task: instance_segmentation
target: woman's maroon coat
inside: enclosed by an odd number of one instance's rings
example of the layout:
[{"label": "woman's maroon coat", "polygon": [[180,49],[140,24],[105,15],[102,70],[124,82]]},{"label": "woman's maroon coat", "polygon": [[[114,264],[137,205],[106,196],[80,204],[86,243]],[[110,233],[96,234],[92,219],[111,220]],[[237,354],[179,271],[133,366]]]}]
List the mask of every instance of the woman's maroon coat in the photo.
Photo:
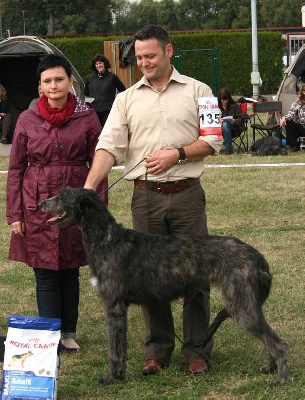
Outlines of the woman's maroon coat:
[{"label": "woman's maroon coat", "polygon": [[[55,270],[79,267],[87,264],[86,257],[79,228],[74,224],[61,230],[46,223],[50,216],[37,209],[37,205],[40,201],[57,194],[59,190],[67,186],[74,187],[82,187],[84,184],[93,158],[98,137],[101,131],[101,126],[97,116],[91,107],[77,99],[76,109],[71,118],[60,127],[54,127],[38,115],[36,107],[25,111],[19,117],[14,134],[10,158],[7,185],[7,219],[9,224],[18,221],[23,221],[25,225],[25,236],[21,237],[12,233],[9,254],[9,259],[23,262],[32,267]],[[107,186],[107,180],[104,180],[98,190],[100,194]],[[103,194],[102,198],[107,203],[107,195]]]}]

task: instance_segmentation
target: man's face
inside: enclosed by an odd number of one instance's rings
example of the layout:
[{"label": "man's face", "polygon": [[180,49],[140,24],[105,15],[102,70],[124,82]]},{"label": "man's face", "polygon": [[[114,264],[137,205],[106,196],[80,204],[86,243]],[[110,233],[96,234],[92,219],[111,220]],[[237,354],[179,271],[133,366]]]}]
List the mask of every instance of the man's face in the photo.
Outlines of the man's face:
[{"label": "man's face", "polygon": [[165,49],[161,47],[161,46],[157,39],[149,39],[141,41],[136,40],[135,45],[135,53],[137,60],[137,64],[141,71],[148,80],[153,84],[153,82],[167,78],[171,70],[170,59],[173,54],[173,48],[171,44],[166,45]]}]

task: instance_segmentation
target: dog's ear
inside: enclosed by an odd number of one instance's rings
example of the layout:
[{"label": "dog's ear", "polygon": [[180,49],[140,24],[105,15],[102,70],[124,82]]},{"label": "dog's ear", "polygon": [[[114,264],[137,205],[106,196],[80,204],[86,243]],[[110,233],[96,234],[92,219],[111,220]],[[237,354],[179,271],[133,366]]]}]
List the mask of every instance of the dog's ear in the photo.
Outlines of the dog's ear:
[{"label": "dog's ear", "polygon": [[93,212],[96,215],[97,212],[102,210],[106,207],[105,206],[103,202],[99,197],[97,193],[93,190],[86,189],[82,189],[78,198],[77,204],[82,213],[86,212],[87,213]]}]

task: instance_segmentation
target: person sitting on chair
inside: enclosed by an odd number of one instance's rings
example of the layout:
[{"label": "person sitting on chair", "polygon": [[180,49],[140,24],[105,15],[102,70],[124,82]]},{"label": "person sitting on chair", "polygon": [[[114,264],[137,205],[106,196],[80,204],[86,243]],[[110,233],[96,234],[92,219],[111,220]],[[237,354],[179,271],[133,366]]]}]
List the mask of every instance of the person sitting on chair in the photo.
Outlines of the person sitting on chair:
[{"label": "person sitting on chair", "polygon": [[286,142],[288,146],[290,146],[291,151],[294,152],[300,151],[300,146],[299,137],[305,137],[305,86],[304,82],[301,86],[300,91],[298,96],[292,104],[287,114],[280,119],[280,126],[286,126]]},{"label": "person sitting on chair", "polygon": [[244,128],[244,122],[242,116],[242,110],[240,104],[234,101],[228,88],[224,87],[225,88],[221,88],[218,94],[218,106],[221,112],[220,122],[222,129],[222,134],[224,139],[225,153],[223,154],[229,155],[233,154],[232,138],[237,136],[241,133]]},{"label": "person sitting on chair", "polygon": [[3,85],[1,83],[0,85],[0,133],[1,131],[0,142],[2,144],[7,144],[9,140],[11,121],[11,110],[9,101],[7,100],[6,91]]}]

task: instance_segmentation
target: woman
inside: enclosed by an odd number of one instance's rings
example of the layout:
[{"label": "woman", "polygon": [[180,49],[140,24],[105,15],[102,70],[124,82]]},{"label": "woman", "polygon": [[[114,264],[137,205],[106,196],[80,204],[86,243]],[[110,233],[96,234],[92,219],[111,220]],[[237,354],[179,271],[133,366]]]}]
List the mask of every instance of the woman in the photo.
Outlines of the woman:
[{"label": "woman", "polygon": [[116,75],[108,71],[111,66],[109,61],[103,54],[97,54],[92,61],[91,68],[94,72],[88,76],[84,91],[85,95],[94,98],[93,106],[103,127],[104,126],[114,101],[117,91],[121,92],[125,90],[125,86]]},{"label": "woman", "polygon": [[5,144],[9,143],[10,139],[11,117],[11,109],[9,101],[7,99],[7,94],[5,89],[3,85],[1,83],[0,85],[0,133],[1,131],[0,142],[1,144]]},{"label": "woman", "polygon": [[[40,211],[37,206],[40,201],[57,194],[59,190],[67,186],[74,187],[82,187],[86,179],[101,129],[100,123],[93,109],[68,91],[73,82],[70,64],[62,56],[48,55],[43,58],[38,66],[37,75],[43,93],[34,107],[23,112],[18,119],[13,140],[9,165],[7,185],[7,219],[12,229],[9,256],[11,260],[24,262],[34,269],[36,284],[36,293],[39,316],[61,318],[62,328],[62,349],[69,352],[78,351],[79,345],[75,342],[79,300],[79,267],[87,264],[79,228],[74,224],[59,230],[53,227],[47,222],[50,217]],[[107,181],[103,180],[99,192],[107,188]],[[107,198],[105,194],[102,199],[107,203]]]},{"label": "woman", "polygon": [[299,137],[305,137],[305,84],[302,84],[299,95],[296,99],[292,104],[287,114],[280,119],[280,126],[286,126],[286,143],[290,148],[292,152],[296,152],[300,151],[300,146]]},{"label": "woman", "polygon": [[242,116],[242,111],[240,105],[236,102],[233,99],[230,92],[227,88],[223,88],[219,90],[218,99],[218,106],[221,112],[221,116],[220,121],[224,140],[225,152],[224,154],[229,155],[233,154],[232,138],[238,136],[244,128],[244,122]]}]

